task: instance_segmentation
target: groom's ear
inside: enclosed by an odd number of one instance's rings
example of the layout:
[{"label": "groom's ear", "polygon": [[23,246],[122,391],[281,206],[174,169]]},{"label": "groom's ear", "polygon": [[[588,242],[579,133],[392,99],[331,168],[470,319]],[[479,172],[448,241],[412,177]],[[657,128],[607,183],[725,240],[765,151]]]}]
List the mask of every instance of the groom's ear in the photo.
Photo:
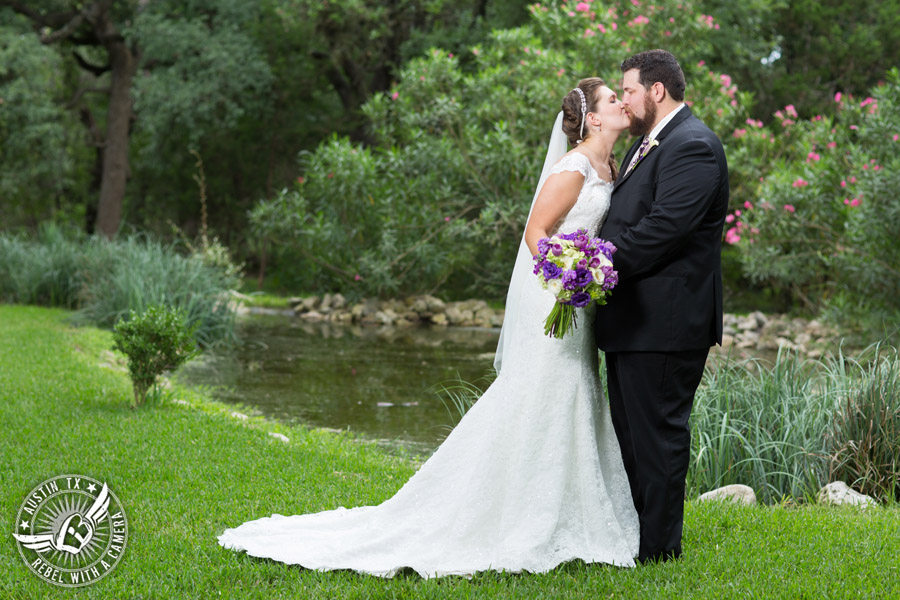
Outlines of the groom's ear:
[{"label": "groom's ear", "polygon": [[664,85],[662,82],[654,82],[650,87],[649,93],[650,93],[652,99],[657,102],[662,102],[666,97],[668,95]]}]

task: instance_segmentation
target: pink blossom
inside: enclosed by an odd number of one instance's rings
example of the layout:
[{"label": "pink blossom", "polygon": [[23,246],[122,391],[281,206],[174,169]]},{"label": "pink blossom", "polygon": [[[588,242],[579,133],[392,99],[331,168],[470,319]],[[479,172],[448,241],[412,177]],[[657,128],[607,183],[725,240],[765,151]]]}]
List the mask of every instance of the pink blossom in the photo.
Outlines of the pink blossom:
[{"label": "pink blossom", "polygon": [[749,201],[745,201],[744,205],[744,208],[750,210],[754,208],[752,203]]},{"label": "pink blossom", "polygon": [[855,198],[850,201],[850,206],[855,207],[859,205],[860,204],[860,200],[859,198]]},{"label": "pink blossom", "polygon": [[799,178],[793,182],[792,186],[796,188],[805,187],[809,185],[809,182],[803,179],[803,178]]},{"label": "pink blossom", "polygon": [[360,275],[359,274],[355,274],[354,279],[356,281],[360,281],[362,279]]},{"label": "pink blossom", "polygon": [[733,245],[738,243],[741,238],[737,233],[737,229],[733,227],[726,231],[725,237],[725,241],[729,244]]},{"label": "pink blossom", "polygon": [[523,47],[523,51],[526,53],[530,53],[530,51],[529,47]]},{"label": "pink blossom", "polygon": [[725,222],[730,224],[730,223],[734,222],[735,218],[735,215],[733,214],[728,214],[725,218]]},{"label": "pink blossom", "polygon": [[576,11],[582,12],[586,12],[590,10],[590,5],[585,2],[579,2],[576,6]]},{"label": "pink blossom", "polygon": [[588,28],[584,31],[583,36],[585,38],[590,37],[596,35],[593,29],[589,28]]},{"label": "pink blossom", "polygon": [[448,57],[450,58],[453,58],[454,56],[454,54],[452,53],[448,53]]},{"label": "pink blossom", "polygon": [[675,23],[675,21],[674,17],[670,17],[669,20],[670,23]]},{"label": "pink blossom", "polygon": [[297,176],[297,181],[299,184],[303,184],[305,182],[305,178],[301,176],[299,176],[298,178]]},{"label": "pink blossom", "polygon": [[851,176],[849,180],[850,183],[852,184],[857,182],[857,178],[855,176]]},{"label": "pink blossom", "polygon": [[793,213],[795,212],[795,208],[793,205],[789,204],[785,204],[783,208],[784,208],[784,210],[788,212]]},{"label": "pink blossom", "polygon": [[881,166],[879,165],[875,165],[873,168],[873,170],[877,171],[881,169]]},{"label": "pink blossom", "polygon": [[868,170],[869,166],[868,164],[865,164],[862,166],[863,170]]},{"label": "pink blossom", "polygon": [[750,232],[755,235],[760,233],[760,231],[759,229],[755,227],[751,227]]},{"label": "pink blossom", "polygon": [[451,217],[447,216],[445,216],[444,219],[445,222],[449,222],[451,219]]},{"label": "pink blossom", "polygon": [[672,35],[672,32],[667,30],[664,33],[664,35],[668,37]]},{"label": "pink blossom", "polygon": [[399,93],[395,91],[391,95],[391,99],[393,100],[397,100],[399,96]]},{"label": "pink blossom", "polygon": [[844,180],[843,179],[840,183],[840,185],[842,188],[846,188],[847,184],[848,183]]},{"label": "pink blossom", "polygon": [[794,105],[790,104],[785,107],[785,111],[787,115],[796,118],[798,115],[794,106]]},{"label": "pink blossom", "polygon": [[740,216],[742,215],[742,211],[740,210],[736,210],[734,214],[739,217]]},{"label": "pink blossom", "polygon": [[732,80],[730,76],[726,74],[721,74],[720,77],[721,82],[723,87],[728,87],[732,85]]},{"label": "pink blossom", "polygon": [[702,61],[699,61],[697,66],[700,67],[704,66],[705,64],[705,60],[700,60]]},{"label": "pink blossom", "polygon": [[892,139],[893,139],[894,142],[897,142],[899,139],[900,141],[900,134],[894,134]]},{"label": "pink blossom", "polygon": [[842,98],[842,96],[841,92],[837,92],[834,97],[834,100],[836,103],[840,103]]},{"label": "pink blossom", "polygon": [[736,129],[733,134],[734,137],[737,138],[743,137],[747,132],[747,130],[742,128],[743,129]]},{"label": "pink blossom", "polygon": [[831,149],[835,148],[837,144],[836,142],[832,141],[831,143],[830,141],[827,145],[828,148]]},{"label": "pink blossom", "polygon": [[479,48],[473,48],[472,51],[473,54],[477,56],[478,54],[479,56],[480,52]]},{"label": "pink blossom", "polygon": [[574,17],[576,13],[572,11],[569,11],[567,16]]},{"label": "pink blossom", "polygon": [[597,29],[603,34],[607,33],[607,31],[603,24],[597,24]]},{"label": "pink blossom", "polygon": [[843,202],[845,205],[849,205],[850,204],[850,200],[849,198],[845,198]]},{"label": "pink blossom", "polygon": [[611,25],[612,30],[616,31],[618,27],[616,22],[613,22]]},{"label": "pink blossom", "polygon": [[852,130],[857,130],[860,128],[856,125],[851,125],[849,128]]},{"label": "pink blossom", "polygon": [[821,156],[817,153],[813,152],[809,152],[807,158],[807,162],[816,162],[820,160]]},{"label": "pink blossom", "polygon": [[564,68],[560,68],[556,73],[559,78],[561,76],[566,72]]},{"label": "pink blossom", "polygon": [[420,76],[419,80],[421,81],[425,81],[425,77],[424,76]]},{"label": "pink blossom", "polygon": [[732,107],[736,107],[738,103],[737,102],[736,100],[731,100],[730,104]]},{"label": "pink blossom", "polygon": [[715,29],[718,30],[720,29],[720,24],[716,23],[714,26]]}]

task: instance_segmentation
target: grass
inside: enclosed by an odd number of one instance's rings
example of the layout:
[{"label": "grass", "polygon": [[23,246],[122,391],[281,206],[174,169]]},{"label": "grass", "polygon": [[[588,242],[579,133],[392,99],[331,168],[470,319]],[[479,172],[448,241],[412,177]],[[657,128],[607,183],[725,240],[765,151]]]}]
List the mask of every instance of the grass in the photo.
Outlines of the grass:
[{"label": "grass", "polygon": [[[424,579],[404,574],[389,580],[347,572],[320,573],[236,554],[218,547],[215,537],[226,527],[276,512],[286,514],[377,503],[391,496],[415,470],[411,458],[388,454],[351,437],[256,419],[238,420],[229,416],[233,409],[176,386],[172,392],[187,405],[161,400],[130,410],[130,384],[123,372],[99,366],[112,342],[108,331],[70,327],[65,310],[0,305],[0,531],[6,532],[0,550],[0,597],[5,598],[454,598],[496,597],[501,598],[885,598],[900,594],[900,507],[890,506],[863,511],[812,506],[743,507],[689,502],[686,508],[685,559],[628,570],[572,562],[545,575],[483,573],[471,578]],[[19,556],[12,536],[15,515],[30,488],[50,476],[75,472],[107,481],[122,503],[129,520],[129,544],[116,571],[93,586],[74,591],[53,588],[30,573]],[[291,438],[286,444],[268,435],[273,430]]]}]

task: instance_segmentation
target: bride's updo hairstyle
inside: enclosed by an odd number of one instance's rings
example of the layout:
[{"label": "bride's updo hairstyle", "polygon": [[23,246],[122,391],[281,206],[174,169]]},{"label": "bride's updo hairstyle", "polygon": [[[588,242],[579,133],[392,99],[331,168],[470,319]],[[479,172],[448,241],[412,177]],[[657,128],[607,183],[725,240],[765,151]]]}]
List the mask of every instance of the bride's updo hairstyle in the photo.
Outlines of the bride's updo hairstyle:
[{"label": "bride's updo hairstyle", "polygon": [[[590,135],[585,119],[587,112],[597,112],[599,101],[599,90],[605,84],[604,80],[598,77],[589,77],[579,81],[575,89],[571,90],[563,99],[562,106],[563,117],[562,128],[571,146],[575,147]],[[611,154],[609,165],[614,178],[617,173],[617,166]]]}]

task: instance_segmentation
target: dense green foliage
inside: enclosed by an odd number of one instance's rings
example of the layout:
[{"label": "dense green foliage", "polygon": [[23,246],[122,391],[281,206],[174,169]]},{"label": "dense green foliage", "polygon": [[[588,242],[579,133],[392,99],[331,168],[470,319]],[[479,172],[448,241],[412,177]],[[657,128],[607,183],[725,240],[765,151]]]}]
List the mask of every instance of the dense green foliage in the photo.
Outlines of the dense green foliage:
[{"label": "dense green foliage", "polygon": [[162,304],[184,310],[189,326],[197,325],[196,338],[204,346],[234,340],[234,312],[228,301],[228,291],[239,285],[236,270],[220,245],[211,243],[207,248],[200,246],[186,256],[178,252],[175,244],[164,244],[141,235],[121,236],[112,242],[45,224],[36,235],[0,233],[0,301],[77,308],[79,321],[110,328],[132,310],[141,312],[151,305]]},{"label": "dense green foliage", "polygon": [[168,371],[173,371],[196,355],[198,350],[193,337],[199,323],[195,323],[193,327],[186,327],[184,312],[161,305],[153,305],[141,313],[130,311],[128,318],[120,320],[114,327],[114,348],[127,356],[129,373],[132,381],[135,407],[145,401],[149,390],[157,385],[159,377]]},{"label": "dense green foliage", "polygon": [[494,32],[483,44],[470,49],[464,58],[440,49],[407,63],[391,93],[378,94],[364,107],[377,145],[367,148],[345,139],[331,139],[305,158],[304,176],[298,184],[256,208],[251,218],[260,236],[280,246],[285,285],[318,291],[351,290],[363,295],[432,291],[439,286],[446,293],[502,297],[543,158],[542,152],[562,96],[582,77],[599,74],[612,83],[620,77],[617,60],[637,48],[667,44],[679,53],[692,85],[690,100],[693,110],[729,142],[731,132],[747,118],[744,98],[727,78],[708,71],[702,61],[712,27],[709,22],[673,7],[650,9],[651,20],[622,5],[600,13],[534,6],[530,26]]},{"label": "dense green foliage", "polygon": [[[416,468],[410,459],[387,454],[351,436],[252,419],[243,422],[228,416],[234,407],[217,404],[178,386],[173,391],[187,406],[164,400],[129,410],[131,392],[127,374],[98,366],[112,339],[111,332],[66,327],[64,311],[0,305],[0,454],[8,461],[0,473],[0,529],[10,532],[16,528],[13,520],[28,491],[48,477],[74,471],[106,481],[123,503],[130,528],[125,558],[106,579],[77,591],[78,598],[436,598],[724,598],[739,595],[755,598],[893,598],[900,591],[896,556],[900,555],[900,511],[894,504],[867,511],[811,506],[746,507],[691,501],[686,503],[683,559],[628,570],[572,561],[544,575],[485,572],[472,578],[454,577],[426,580],[404,572],[389,580],[343,571],[322,573],[225,551],[215,541],[224,528],[276,513],[285,515],[380,503],[396,492]],[[43,598],[53,593],[50,585],[30,573],[10,542],[1,556],[0,589],[9,598]],[[288,436],[288,444],[273,438],[270,431]]]},{"label": "dense green foliage", "polygon": [[[900,74],[895,70],[889,75],[887,83],[874,89],[871,96],[864,99],[838,95],[835,99],[836,114],[798,122],[795,114],[779,112],[782,144],[758,190],[758,196],[728,218],[734,220],[725,238],[738,246],[745,273],[773,290],[783,289],[804,302],[811,312],[826,311],[849,333],[872,332],[895,335],[900,307],[900,247],[896,242],[896,233],[900,228],[900,197],[895,192],[900,184]],[[755,146],[765,146],[768,132],[746,134]]]},{"label": "dense green foliage", "polygon": [[[670,48],[685,66],[693,110],[723,138],[729,158],[735,219],[748,227],[724,255],[729,299],[743,286],[765,291],[770,307],[830,312],[862,335],[880,334],[896,316],[897,256],[890,240],[892,217],[893,135],[897,135],[893,79],[873,89],[900,60],[900,8],[895,1],[875,3],[691,0],[677,4],[621,0],[529,4],[521,0],[404,0],[387,4],[366,0],[338,4],[300,0],[163,2],[40,0],[29,4],[0,0],[0,156],[8,167],[0,173],[1,227],[28,226],[51,218],[91,230],[108,164],[104,134],[111,110],[109,59],[87,14],[102,5],[137,61],[130,91],[133,109],[128,130],[127,187],[122,198],[126,225],[166,238],[178,230],[194,236],[203,220],[195,182],[200,157],[205,168],[203,194],[211,229],[273,289],[292,292],[341,291],[352,296],[440,291],[442,295],[502,297],[511,255],[521,231],[549,127],[561,96],[583,75],[601,75],[615,85],[621,59],[649,46]],[[828,197],[846,177],[857,177],[860,187],[839,200],[869,199],[844,217],[838,207],[815,206],[816,218],[807,218],[806,196]],[[775,214],[747,216],[744,205],[794,206],[804,230],[780,222],[766,231]],[[806,188],[788,188],[805,169],[819,170]],[[857,106],[871,91],[879,103]],[[754,248],[746,231],[762,230]],[[874,167],[861,177],[863,159]]]}]

